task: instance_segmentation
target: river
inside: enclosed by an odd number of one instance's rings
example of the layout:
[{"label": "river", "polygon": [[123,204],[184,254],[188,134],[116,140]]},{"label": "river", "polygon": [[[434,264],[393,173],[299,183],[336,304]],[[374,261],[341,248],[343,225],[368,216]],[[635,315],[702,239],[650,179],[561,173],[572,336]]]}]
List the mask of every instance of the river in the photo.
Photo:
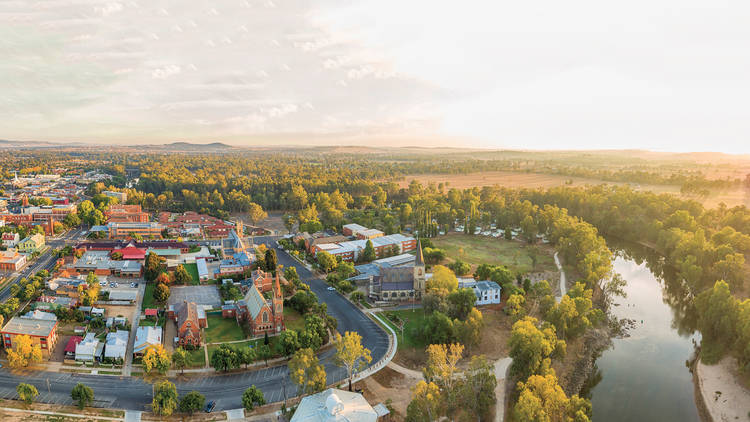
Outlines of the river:
[{"label": "river", "polygon": [[[614,339],[612,347],[602,353],[596,362],[597,372],[591,377],[589,391],[593,406],[593,421],[600,422],[638,421],[671,422],[700,422],[695,402],[692,376],[685,364],[692,356],[694,351],[693,340],[699,341],[698,335],[685,326],[679,302],[671,292],[675,290],[654,273],[651,268],[656,268],[657,273],[663,273],[656,264],[647,264],[646,257],[635,258],[620,252],[614,262],[614,268],[627,282],[625,289],[627,298],[616,298],[612,312],[616,317],[635,320],[635,327],[629,330],[630,337]],[[648,262],[659,262],[655,259]]]}]

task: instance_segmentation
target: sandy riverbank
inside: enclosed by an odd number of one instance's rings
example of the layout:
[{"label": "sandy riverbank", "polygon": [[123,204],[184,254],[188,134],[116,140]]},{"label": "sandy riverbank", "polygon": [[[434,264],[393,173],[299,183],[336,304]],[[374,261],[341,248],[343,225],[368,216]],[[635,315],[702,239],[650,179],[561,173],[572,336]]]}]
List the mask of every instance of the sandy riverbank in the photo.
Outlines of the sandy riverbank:
[{"label": "sandy riverbank", "polygon": [[734,421],[740,421],[747,420],[750,413],[750,390],[745,389],[737,380],[734,374],[737,366],[734,358],[726,357],[715,365],[707,365],[699,361],[696,365],[696,373],[694,379],[697,384],[697,390],[701,395],[707,411],[713,422]]}]

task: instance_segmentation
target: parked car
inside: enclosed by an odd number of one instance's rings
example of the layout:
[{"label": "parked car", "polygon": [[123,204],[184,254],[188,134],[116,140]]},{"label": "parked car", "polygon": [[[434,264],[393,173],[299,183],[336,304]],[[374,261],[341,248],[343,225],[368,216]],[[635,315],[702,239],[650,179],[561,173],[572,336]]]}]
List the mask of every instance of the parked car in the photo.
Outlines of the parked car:
[{"label": "parked car", "polygon": [[328,287],[327,290],[331,291],[335,291],[336,289],[333,287]]},{"label": "parked car", "polygon": [[214,402],[213,400],[208,402],[204,410],[205,410],[206,413],[211,413],[214,409],[216,405],[215,400]]},{"label": "parked car", "polygon": [[113,288],[116,287],[116,283],[114,282],[110,282],[109,287]]},{"label": "parked car", "polygon": [[99,283],[101,287],[106,287],[107,283],[106,281],[100,281]]},{"label": "parked car", "polygon": [[136,283],[132,283],[131,282],[130,287],[133,288],[137,287]]}]

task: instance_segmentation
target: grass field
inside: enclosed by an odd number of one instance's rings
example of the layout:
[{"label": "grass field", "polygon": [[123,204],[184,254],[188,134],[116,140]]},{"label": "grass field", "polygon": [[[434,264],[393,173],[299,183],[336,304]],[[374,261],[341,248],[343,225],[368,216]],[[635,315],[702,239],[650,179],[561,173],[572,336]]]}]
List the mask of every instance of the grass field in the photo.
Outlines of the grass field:
[{"label": "grass field", "polygon": [[200,285],[198,272],[197,268],[197,264],[193,263],[185,263],[187,264],[182,264],[185,269],[190,275],[192,279],[191,285]]},{"label": "grass field", "polygon": [[147,283],[145,288],[144,295],[142,303],[142,309],[155,308],[157,304],[153,297],[153,293],[155,288],[155,283]]},{"label": "grass field", "polygon": [[283,312],[284,320],[285,325],[286,329],[295,330],[299,331],[304,329],[305,323],[303,316],[299,314],[296,310],[289,307],[285,307]]},{"label": "grass field", "polygon": [[[256,348],[263,344],[264,340],[262,337],[258,339],[248,340],[242,342],[232,343],[228,345],[237,350],[249,347],[251,345]],[[273,337],[269,337],[269,344],[272,352],[275,356],[275,346],[277,341],[277,337],[275,336]],[[212,355],[221,345],[208,345],[208,350],[209,360]]]},{"label": "grass field", "polygon": [[503,239],[476,235],[456,234],[451,234],[431,239],[433,244],[437,247],[445,250],[448,257],[454,259],[459,259],[473,265],[478,265],[484,263],[494,265],[505,265],[514,272],[526,273],[535,271],[556,270],[552,256],[542,251],[537,254],[537,263],[533,268],[529,245],[516,241],[510,241]]},{"label": "grass field", "polygon": [[193,351],[188,351],[188,362],[187,367],[205,367],[205,356],[203,346]]},{"label": "grass field", "polygon": [[[414,333],[415,329],[423,325],[425,317],[421,309],[411,310],[386,311],[379,314],[391,327],[396,332],[398,340],[398,346],[399,350],[403,348],[406,349],[423,349],[427,346],[422,342],[414,337]],[[388,319],[388,315],[396,315],[400,320],[405,322],[402,333],[400,326]]]},{"label": "grass field", "polygon": [[207,343],[215,343],[239,340],[246,338],[242,329],[237,323],[235,319],[231,318],[224,318],[219,315],[207,315],[207,322],[208,324],[205,330]]}]

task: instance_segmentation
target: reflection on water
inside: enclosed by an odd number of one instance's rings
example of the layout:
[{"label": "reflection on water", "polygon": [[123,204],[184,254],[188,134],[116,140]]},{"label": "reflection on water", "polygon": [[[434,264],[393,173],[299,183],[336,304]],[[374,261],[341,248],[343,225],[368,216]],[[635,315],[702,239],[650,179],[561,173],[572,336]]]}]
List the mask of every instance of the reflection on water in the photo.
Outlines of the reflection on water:
[{"label": "reflection on water", "polygon": [[605,351],[597,361],[597,371],[588,384],[592,401],[594,421],[620,421],[699,422],[694,400],[692,378],[685,361],[691,359],[694,349],[693,340],[700,340],[694,332],[694,319],[691,315],[689,300],[681,283],[673,281],[667,282],[661,280],[673,280],[659,256],[649,256],[643,248],[632,247],[619,251],[613,266],[627,282],[625,289],[628,298],[617,298],[611,312],[617,317],[635,320],[635,327],[629,330],[630,337],[613,340],[613,347]]}]

